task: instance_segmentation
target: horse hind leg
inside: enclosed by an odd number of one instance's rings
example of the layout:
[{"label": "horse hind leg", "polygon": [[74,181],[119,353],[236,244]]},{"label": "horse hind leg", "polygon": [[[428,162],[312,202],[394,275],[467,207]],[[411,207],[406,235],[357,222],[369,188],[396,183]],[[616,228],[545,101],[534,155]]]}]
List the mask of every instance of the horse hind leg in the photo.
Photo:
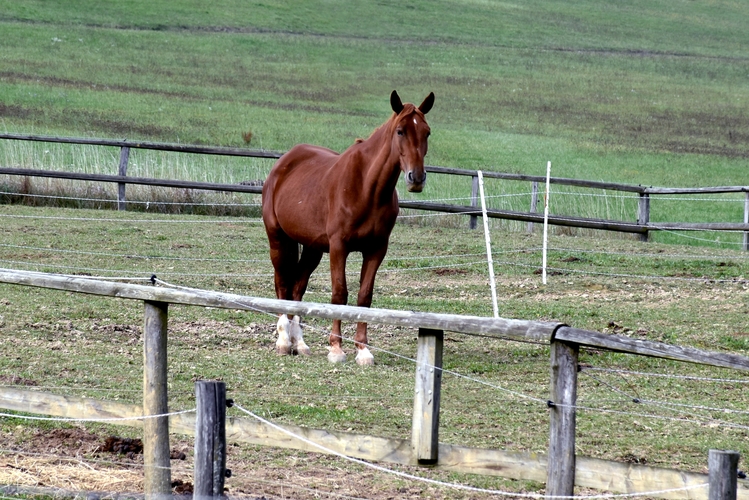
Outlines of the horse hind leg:
[{"label": "horse hind leg", "polygon": [[[298,255],[297,244],[283,233],[279,232],[271,242],[270,256],[275,270],[274,281],[277,299],[291,300],[296,278],[296,270]],[[293,353],[293,326],[286,314],[282,314],[279,318],[277,325],[277,333],[276,350],[279,355],[288,355]]]},{"label": "horse hind leg", "polygon": [[277,324],[277,331],[276,350],[279,355],[295,355],[300,354],[306,356],[311,355],[311,350],[303,339],[303,335],[300,316],[295,315],[291,321],[286,314],[281,314]]},{"label": "horse hind leg", "polygon": [[291,324],[286,314],[281,314],[277,324],[277,331],[276,350],[278,355],[288,355],[292,353],[292,345],[290,332]]},{"label": "horse hind leg", "polygon": [[[311,350],[304,340],[300,316],[296,315],[290,320],[284,314],[283,317],[286,321],[279,319],[277,347],[278,354],[298,354],[306,356],[311,356]],[[294,283],[291,292],[291,300],[301,301],[306,290],[310,276],[319,264],[323,253],[309,248],[305,247],[299,260],[294,267],[295,268]]]},{"label": "horse hind leg", "polygon": [[289,333],[291,344],[291,353],[307,356],[311,356],[311,350],[305,342],[303,338],[303,333],[300,316],[295,315],[289,325]]},{"label": "horse hind leg", "polygon": [[[281,315],[277,327],[278,336],[276,347],[278,354],[285,355],[290,354],[311,355],[311,350],[304,340],[300,317],[296,315],[289,319],[287,315]],[[278,298],[283,298],[300,301],[305,293],[310,276],[319,263],[322,257],[322,253],[305,247],[298,262],[291,263],[287,259],[285,263],[287,274],[289,268],[293,269],[293,279],[286,278],[287,283],[292,280],[293,284],[288,295]]]}]

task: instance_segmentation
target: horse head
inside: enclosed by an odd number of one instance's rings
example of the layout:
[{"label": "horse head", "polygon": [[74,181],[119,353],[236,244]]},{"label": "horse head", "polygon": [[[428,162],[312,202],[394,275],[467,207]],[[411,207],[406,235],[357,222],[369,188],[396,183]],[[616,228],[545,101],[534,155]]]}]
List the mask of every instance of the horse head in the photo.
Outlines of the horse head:
[{"label": "horse head", "polygon": [[390,99],[392,109],[395,113],[392,138],[394,150],[398,153],[400,167],[404,174],[407,188],[409,192],[422,192],[426,181],[426,172],[424,168],[424,158],[427,153],[430,128],[424,117],[433,106],[435,97],[432,92],[427,96],[418,108],[411,103],[403,104],[395,89]]}]

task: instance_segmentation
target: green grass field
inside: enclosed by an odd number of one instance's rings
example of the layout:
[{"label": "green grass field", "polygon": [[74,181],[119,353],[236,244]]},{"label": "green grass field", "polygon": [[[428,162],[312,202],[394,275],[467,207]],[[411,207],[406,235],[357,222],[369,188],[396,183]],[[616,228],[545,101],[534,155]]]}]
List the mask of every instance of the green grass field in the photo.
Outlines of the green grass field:
[{"label": "green grass field", "polygon": [[[410,2],[396,5],[361,2],[266,2],[259,6],[231,0],[206,7],[198,3],[142,2],[91,4],[84,2],[0,2],[3,49],[0,60],[0,131],[44,134],[106,137],[243,146],[242,133],[253,132],[251,147],[283,151],[302,141],[342,150],[388,118],[388,93],[395,87],[407,101],[420,101],[430,90],[437,94],[437,104],[429,116],[433,131],[428,162],[435,165],[544,175],[546,161],[552,161],[554,176],[676,187],[745,184],[749,145],[747,35],[742,26],[749,7],[737,2],[667,4],[595,2],[556,3],[542,0],[520,4],[481,2]],[[729,205],[690,201],[653,205],[653,221],[741,221],[742,198],[728,196]],[[263,173],[270,167],[222,161],[209,165],[192,158],[185,160],[187,177],[232,179],[256,167]],[[5,165],[38,164],[4,141],[1,145]],[[468,189],[439,181],[433,190],[465,198]],[[94,167],[111,173],[116,161],[99,161]],[[79,153],[72,162],[56,164],[58,169],[86,163]],[[685,238],[658,234],[659,241],[685,242]],[[737,244],[737,236],[721,235],[722,240]],[[584,206],[579,215],[595,216]],[[528,192],[527,185],[511,189]]]},{"label": "green grass field", "polygon": [[[743,252],[590,238],[551,237],[549,285],[543,286],[539,274],[541,236],[493,230],[500,314],[504,317],[557,321],[582,328],[704,349],[749,355],[746,316],[749,310],[746,281],[749,264]],[[170,409],[191,408],[194,379],[222,378],[236,402],[274,421],[409,439],[415,354],[414,330],[372,325],[370,338],[377,365],[367,371],[350,362],[336,367],[326,361],[328,322],[309,319],[305,337],[313,350],[312,359],[274,355],[274,316],[175,306],[169,309],[169,370]],[[263,230],[257,219],[131,213],[7,205],[2,207],[2,267],[99,276],[157,277],[169,283],[257,296],[273,297],[271,269]],[[580,375],[579,404],[596,409],[579,411],[577,451],[581,455],[703,472],[708,448],[746,450],[745,394],[743,373],[592,350],[583,351],[580,361],[590,368],[628,372],[585,371]],[[0,380],[18,378],[50,392],[138,403],[142,381],[141,303],[16,286],[2,285],[0,289]],[[463,376],[444,375],[440,440],[446,443],[544,453],[548,438],[547,407],[527,398],[548,399],[549,349],[540,345],[462,336],[447,332],[444,368]],[[482,232],[446,225],[428,227],[414,222],[397,225],[376,286],[374,307],[491,316],[491,306]],[[297,464],[299,453],[234,445],[229,461],[264,471],[273,464]],[[541,485],[443,473],[442,479],[513,491],[539,491]],[[42,432],[67,424],[30,424],[20,419],[0,420],[0,448],[11,447],[20,426]],[[331,292],[325,260],[311,281],[306,300],[328,302]],[[351,470],[347,464],[304,454],[295,471],[322,471]],[[377,475],[364,481],[375,491],[394,491],[393,480]],[[229,488],[259,488],[250,471],[228,482]],[[137,436],[139,432],[87,424],[95,433]],[[353,256],[348,267],[351,287],[357,282],[357,257]],[[439,489],[434,498],[466,498],[457,492]],[[661,377],[665,375],[717,378],[718,382]],[[642,406],[631,403],[631,396],[653,402]],[[353,337],[353,325],[347,325],[343,334]]]},{"label": "green grass field", "polygon": [[[428,117],[432,132],[427,162],[432,165],[543,175],[548,160],[554,176],[671,187],[746,185],[749,162],[749,31],[749,4],[732,1],[653,2],[449,1],[178,2],[133,0],[117,2],[0,0],[0,131],[218,145],[283,151],[302,141],[341,151],[389,117],[388,94],[394,89],[413,103],[434,90],[438,100]],[[492,227],[502,317],[562,321],[576,327],[749,356],[747,258],[738,248],[739,234],[655,234],[650,245],[601,233],[561,230],[552,235],[549,286],[540,286],[540,234],[524,234],[524,224],[496,222]],[[393,354],[376,352],[376,377],[352,364],[332,368],[325,360],[326,323],[311,321],[307,339],[316,354],[311,360],[273,356],[273,317],[176,306],[170,313],[171,407],[190,407],[193,379],[222,377],[247,406],[281,422],[409,438],[414,364]],[[0,194],[0,266],[62,273],[151,275],[183,285],[263,296],[273,295],[266,245],[255,207],[231,209],[215,215],[169,215],[170,224],[155,222],[167,215],[90,211],[79,201],[57,202],[67,208],[18,206],[48,202]],[[584,411],[578,415],[578,454],[704,472],[708,448],[736,449],[746,456],[746,395],[741,374],[590,350],[582,358],[592,367],[735,380],[717,383],[604,372],[581,375],[581,404],[636,413],[654,412],[659,418]],[[136,304],[2,285],[0,289],[0,381],[19,376],[53,392],[138,402],[141,380],[140,307]],[[375,307],[491,315],[482,234],[465,230],[467,219],[441,215],[399,223],[375,290]],[[546,410],[464,378],[444,377],[443,442],[543,453],[549,437]],[[548,349],[539,346],[448,335],[444,366],[467,376],[544,399],[548,392]],[[128,174],[226,183],[264,178],[272,162],[133,151]],[[116,173],[118,149],[0,141],[1,166]],[[231,454],[281,480],[291,464],[299,471],[357,472],[366,491],[463,499],[457,492],[421,490],[326,459],[275,450],[238,447]],[[652,221],[741,222],[743,195],[652,201]],[[552,197],[552,212],[634,221],[637,199],[559,187]],[[1,177],[0,191],[112,199],[113,187]],[[128,188],[128,198],[136,201],[257,203],[256,196],[210,196]],[[530,197],[528,184],[487,183],[491,206],[526,211]],[[415,353],[414,331],[373,327],[372,344],[410,358]],[[471,192],[469,180],[434,177],[420,199],[467,198]],[[1,445],[65,424],[30,424],[19,419],[0,420]],[[634,407],[610,386],[640,398],[738,411]],[[492,488],[538,492],[543,486],[464,476],[442,478]],[[315,275],[307,299],[327,303],[330,290],[325,263]]]}]

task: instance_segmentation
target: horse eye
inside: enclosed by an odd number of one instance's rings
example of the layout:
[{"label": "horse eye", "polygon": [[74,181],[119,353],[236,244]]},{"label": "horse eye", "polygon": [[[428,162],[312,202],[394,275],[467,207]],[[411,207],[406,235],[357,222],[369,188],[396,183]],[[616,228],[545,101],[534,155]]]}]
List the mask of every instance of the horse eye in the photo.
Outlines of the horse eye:
[{"label": "horse eye", "polygon": [[398,136],[402,136],[404,135],[404,131],[401,129],[397,129],[397,134]]}]

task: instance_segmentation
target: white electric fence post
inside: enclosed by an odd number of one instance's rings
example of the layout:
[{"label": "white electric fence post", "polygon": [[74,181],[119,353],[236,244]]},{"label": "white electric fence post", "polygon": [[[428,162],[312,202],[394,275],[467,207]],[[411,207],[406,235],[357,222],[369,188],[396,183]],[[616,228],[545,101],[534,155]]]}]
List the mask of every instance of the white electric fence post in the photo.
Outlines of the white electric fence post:
[{"label": "white electric fence post", "polygon": [[544,217],[543,240],[542,265],[542,283],[546,286],[547,280],[547,252],[548,230],[549,199],[550,183],[550,176],[551,162],[547,161],[546,185],[546,189],[544,203]]},{"label": "white electric fence post", "polygon": [[477,173],[479,188],[479,192],[481,200],[482,214],[486,245],[490,283],[492,298],[493,311],[495,319],[499,317],[497,299],[495,279],[493,265],[493,261],[491,249],[491,244],[488,223],[488,219],[485,200],[483,178],[482,171],[478,170]]}]

